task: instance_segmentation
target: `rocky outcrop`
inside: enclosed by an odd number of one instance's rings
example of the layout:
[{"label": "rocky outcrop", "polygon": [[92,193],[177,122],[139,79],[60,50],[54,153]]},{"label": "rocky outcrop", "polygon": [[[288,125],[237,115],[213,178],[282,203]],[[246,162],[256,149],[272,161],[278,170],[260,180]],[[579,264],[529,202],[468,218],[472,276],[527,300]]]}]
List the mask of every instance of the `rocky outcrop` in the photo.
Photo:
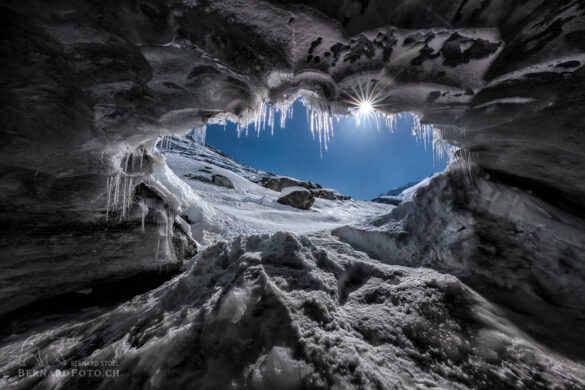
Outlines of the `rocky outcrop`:
[{"label": "rocky outcrop", "polygon": [[265,187],[273,190],[279,192],[288,187],[302,187],[311,191],[312,195],[316,197],[329,200],[347,200],[351,199],[351,196],[345,196],[334,190],[330,189],[325,189],[321,184],[305,181],[301,181],[288,177],[269,175],[261,177],[262,178],[256,182]]},{"label": "rocky outcrop", "polygon": [[310,189],[311,192],[315,197],[330,200],[350,200],[352,196],[343,195],[336,191],[331,189]]},{"label": "rocky outcrop", "polygon": [[278,203],[291,206],[303,210],[308,210],[312,206],[315,201],[315,199],[312,192],[302,187],[287,187],[282,190],[280,196],[277,201]]},{"label": "rocky outcrop", "polygon": [[188,174],[184,176],[190,179],[197,180],[207,183],[223,187],[232,189],[234,188],[233,184],[229,179],[222,175],[217,174],[213,174],[209,171],[202,172],[212,174],[208,176]]},{"label": "rocky outcrop", "polygon": [[259,184],[274,191],[280,192],[287,187],[291,187],[296,186],[303,187],[307,189],[319,189],[323,188],[321,185],[309,182],[304,182],[294,179],[286,177],[263,177],[259,182]]}]

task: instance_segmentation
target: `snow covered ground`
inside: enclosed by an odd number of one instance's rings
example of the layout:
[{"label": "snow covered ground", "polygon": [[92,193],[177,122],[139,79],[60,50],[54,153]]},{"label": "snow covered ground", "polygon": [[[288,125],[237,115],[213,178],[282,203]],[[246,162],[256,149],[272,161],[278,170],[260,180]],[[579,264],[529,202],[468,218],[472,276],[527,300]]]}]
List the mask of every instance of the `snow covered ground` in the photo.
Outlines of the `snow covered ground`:
[{"label": "snow covered ground", "polygon": [[[282,231],[304,234],[331,230],[352,223],[362,222],[377,215],[387,214],[394,206],[354,200],[329,200],[316,198],[314,205],[308,210],[301,210],[276,202],[282,193],[271,190],[253,182],[271,174],[240,165],[227,156],[211,148],[194,143],[189,143],[188,147],[177,150],[167,150],[165,154],[168,165],[175,174],[189,184],[201,200],[184,212],[190,222],[194,238],[204,245],[238,236],[242,234],[261,234]],[[214,175],[220,175],[226,178],[232,183],[234,188],[228,188],[192,178],[196,176],[210,177]]]}]

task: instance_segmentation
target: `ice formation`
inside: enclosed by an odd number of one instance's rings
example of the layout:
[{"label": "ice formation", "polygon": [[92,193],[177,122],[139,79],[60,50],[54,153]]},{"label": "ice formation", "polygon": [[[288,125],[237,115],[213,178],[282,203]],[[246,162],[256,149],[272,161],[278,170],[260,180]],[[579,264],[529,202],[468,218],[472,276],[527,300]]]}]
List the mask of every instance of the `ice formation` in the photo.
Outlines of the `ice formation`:
[{"label": "ice formation", "polygon": [[[433,153],[433,160],[439,162],[452,155],[449,150],[452,146],[443,138],[440,130],[431,124],[421,124],[419,115],[415,113],[410,113],[387,114],[373,108],[367,112],[360,112],[359,107],[351,109],[347,114],[332,114],[329,106],[324,105],[313,99],[300,97],[300,101],[305,105],[308,127],[314,139],[318,141],[321,148],[327,149],[330,138],[334,136],[334,121],[338,122],[340,118],[353,116],[358,127],[366,121],[373,120],[378,131],[383,130],[394,132],[397,128],[397,121],[406,118],[412,118],[413,122],[412,133],[425,149],[430,148]],[[293,104],[295,99],[270,103],[260,103],[255,110],[250,110],[238,117],[234,118],[238,137],[243,133],[247,136],[249,129],[253,128],[256,133],[269,130],[273,135],[276,116],[280,118],[280,128],[286,128],[286,119],[293,119]],[[164,136],[157,144],[159,149],[164,152],[169,151],[173,144],[173,136]],[[191,130],[191,137],[196,138],[197,142],[205,143],[205,135],[206,127]],[[219,115],[207,122],[213,124],[225,124],[232,121]]]},{"label": "ice formation", "polygon": [[122,172],[118,172],[118,173],[107,178],[107,191],[106,220],[108,220],[111,211],[118,211],[120,215],[119,218],[119,222],[125,219],[129,208],[132,206],[132,200],[134,188],[133,183],[133,177]]}]

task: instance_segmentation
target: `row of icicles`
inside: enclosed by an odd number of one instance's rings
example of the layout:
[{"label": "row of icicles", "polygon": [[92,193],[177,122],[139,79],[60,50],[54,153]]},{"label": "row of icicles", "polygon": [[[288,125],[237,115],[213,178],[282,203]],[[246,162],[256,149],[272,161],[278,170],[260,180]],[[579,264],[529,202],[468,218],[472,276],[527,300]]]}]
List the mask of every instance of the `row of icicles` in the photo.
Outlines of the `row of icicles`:
[{"label": "row of icicles", "polygon": [[[109,221],[111,212],[118,212],[118,224],[127,219],[129,211],[133,205],[134,193],[135,175],[128,173],[130,167],[132,171],[138,166],[142,169],[146,148],[144,145],[140,145],[137,149],[127,154],[124,163],[124,169],[120,169],[117,173],[108,177],[106,184],[107,188],[106,221]],[[157,261],[161,255],[165,258],[169,257],[170,250],[168,240],[173,235],[174,215],[172,211],[167,207],[162,211],[159,210],[160,215],[158,225],[159,235],[156,248],[155,257]],[[145,219],[149,211],[148,207],[142,199],[138,203],[138,209],[141,219],[141,231],[145,232]],[[145,176],[140,172],[141,179],[147,182],[152,182],[153,178],[149,175]],[[161,150],[165,145],[164,137],[156,146]]]},{"label": "row of icicles", "polygon": [[[127,173],[130,167],[134,172],[135,164],[142,169],[144,157],[146,151],[144,145],[140,145],[137,149],[127,154],[125,160],[124,169],[119,169],[117,173],[107,178],[106,189],[107,193],[106,214],[106,221],[108,221],[111,212],[119,212],[119,222],[126,219],[128,211],[132,205],[132,201],[134,194],[133,175]],[[141,224],[144,226],[144,222]]]},{"label": "row of icicles", "polygon": [[[417,141],[423,145],[425,149],[431,146],[433,153],[433,161],[440,162],[448,156],[449,145],[442,137],[440,130],[431,124],[421,124],[419,115],[412,113],[386,114],[375,109],[366,118],[362,118],[356,111],[354,115],[357,127],[362,125],[364,119],[373,119],[379,132],[385,127],[392,132],[398,129],[398,120],[402,120],[408,117],[412,117],[414,123],[412,129],[413,135],[417,137]],[[285,128],[286,120],[293,118],[293,102],[278,102],[274,104],[262,103],[254,110],[242,116],[236,123],[236,129],[238,137],[243,133],[247,136],[251,126],[257,134],[269,128],[271,133],[274,134],[275,117],[279,117],[280,123],[280,128]],[[333,135],[334,119],[339,123],[340,119],[343,115],[332,114],[330,107],[317,103],[309,103],[303,100],[306,110],[307,123],[313,139],[317,138],[319,145],[327,150],[329,141]],[[227,126],[227,121],[222,119],[223,125]]]}]

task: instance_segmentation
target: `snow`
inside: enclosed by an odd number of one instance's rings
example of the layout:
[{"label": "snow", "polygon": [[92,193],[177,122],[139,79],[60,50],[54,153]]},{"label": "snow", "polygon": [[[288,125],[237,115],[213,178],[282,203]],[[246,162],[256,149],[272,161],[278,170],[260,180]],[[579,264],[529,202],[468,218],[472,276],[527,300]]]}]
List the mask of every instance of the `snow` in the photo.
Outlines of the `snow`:
[{"label": "snow", "polygon": [[[249,180],[267,174],[241,165],[230,158],[211,149],[191,142],[188,149],[181,150],[175,149],[166,153],[166,161],[176,177],[181,178],[187,183],[190,191],[182,187],[180,193],[194,193],[198,199],[182,211],[192,222],[191,229],[196,240],[204,245],[220,240],[232,238],[242,234],[263,234],[284,231],[303,234],[329,230],[351,223],[365,220],[373,216],[387,213],[393,206],[353,200],[335,201],[317,198],[310,210],[300,210],[277,203],[278,198],[294,190],[309,191],[301,187],[289,187],[277,192],[261,186]],[[201,175],[201,169],[227,177],[234,185],[233,190],[190,178],[186,175]]]},{"label": "snow", "polygon": [[428,186],[432,180],[440,175],[442,173],[436,173],[429,176],[422,180],[418,183],[413,186],[406,189],[401,192],[397,197],[401,198],[403,200],[412,200],[412,199],[417,191],[421,188]]},{"label": "snow", "polygon": [[307,189],[302,187],[296,186],[292,186],[290,187],[286,187],[280,192],[280,196],[281,198],[286,196],[294,192],[311,192]]},{"label": "snow", "polygon": [[[93,317],[79,318],[63,325],[50,327],[23,342],[23,335],[8,340],[0,346],[0,387],[88,388],[90,384],[108,388],[236,388],[269,389],[326,388],[338,389],[361,388],[449,388],[459,389],[490,388],[541,388],[572,389],[585,387],[582,365],[569,362],[542,348],[505,317],[501,310],[453,276],[422,267],[411,268],[377,262],[325,232],[306,236],[280,232],[275,234],[240,237],[230,242],[218,242],[200,253],[189,270],[156,289]],[[102,369],[100,379],[69,375],[34,378],[18,377],[19,356],[25,356],[28,369],[35,370],[63,368],[57,360],[48,367],[44,362],[28,357],[33,355],[73,357],[81,361],[114,361],[121,367],[119,376],[105,376]],[[143,377],[146,385],[138,386],[132,381]]]},{"label": "snow", "polygon": [[481,104],[472,107],[475,109],[483,108],[496,104],[525,104],[530,103],[535,101],[535,99],[534,98],[530,98],[520,97],[516,96],[518,97],[510,97],[497,99]]},{"label": "snow", "polygon": [[157,183],[160,188],[168,193],[170,198],[173,200],[172,205],[177,212],[180,212],[190,206],[198,203],[199,201],[198,197],[193,190],[170,169],[167,164],[164,156],[162,156],[155,168],[152,177]]}]

